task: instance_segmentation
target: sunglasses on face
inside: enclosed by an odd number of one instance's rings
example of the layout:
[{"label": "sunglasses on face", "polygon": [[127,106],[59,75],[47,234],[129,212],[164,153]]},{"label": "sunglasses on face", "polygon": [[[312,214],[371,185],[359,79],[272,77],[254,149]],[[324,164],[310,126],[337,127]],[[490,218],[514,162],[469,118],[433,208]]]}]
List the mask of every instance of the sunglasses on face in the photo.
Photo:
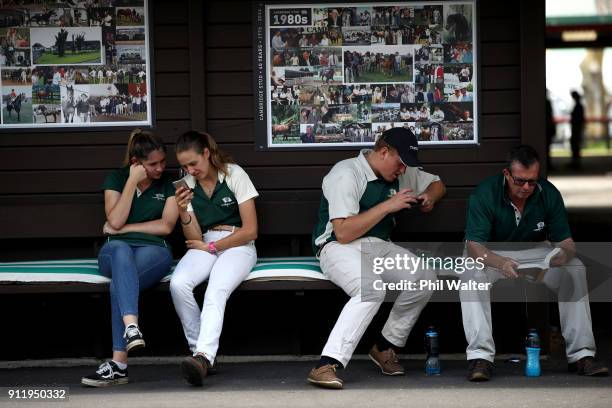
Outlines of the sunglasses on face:
[{"label": "sunglasses on face", "polygon": [[508,173],[512,179],[514,185],[522,187],[523,186],[527,183],[529,187],[534,187],[537,183],[537,179],[526,179],[515,177],[512,174],[511,170],[509,169],[508,168]]}]

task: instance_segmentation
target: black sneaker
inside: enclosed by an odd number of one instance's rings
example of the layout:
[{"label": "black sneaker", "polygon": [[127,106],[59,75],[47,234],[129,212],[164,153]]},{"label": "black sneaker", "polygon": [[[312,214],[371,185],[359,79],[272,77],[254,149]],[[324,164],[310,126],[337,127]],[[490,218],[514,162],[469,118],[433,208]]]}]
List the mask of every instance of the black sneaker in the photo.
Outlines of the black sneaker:
[{"label": "black sneaker", "polygon": [[577,373],[578,375],[591,376],[608,376],[608,368],[602,363],[590,356],[586,356],[576,362],[568,364],[568,371]]},{"label": "black sneaker", "polygon": [[492,374],[493,364],[485,359],[475,359],[469,360],[468,371],[468,380],[474,382],[482,382],[490,380]]},{"label": "black sneaker", "polygon": [[201,354],[197,354],[196,356],[191,356],[184,358],[181,364],[181,368],[183,376],[188,383],[195,386],[201,386],[203,382],[204,377],[206,377],[208,373],[208,367],[209,363],[207,359]]},{"label": "black sneaker", "polygon": [[82,377],[81,382],[82,385],[93,387],[104,387],[116,385],[127,384],[128,382],[128,376],[127,367],[125,370],[121,370],[114,361],[109,361],[100,365],[95,374],[84,377]]},{"label": "black sneaker", "polygon": [[145,347],[145,342],[142,334],[139,328],[136,324],[131,324],[126,327],[123,337],[126,341],[126,351],[134,350]]}]

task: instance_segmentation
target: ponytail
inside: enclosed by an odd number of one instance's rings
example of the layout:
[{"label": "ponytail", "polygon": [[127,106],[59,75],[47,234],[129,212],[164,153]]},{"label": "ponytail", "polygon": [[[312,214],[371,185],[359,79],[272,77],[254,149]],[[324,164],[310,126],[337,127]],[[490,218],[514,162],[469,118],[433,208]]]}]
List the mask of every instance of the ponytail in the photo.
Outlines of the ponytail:
[{"label": "ponytail", "polygon": [[159,150],[166,152],[166,148],[161,138],[150,131],[144,131],[139,128],[135,128],[131,133],[129,138],[123,165],[130,165],[132,157],[138,160],[146,160],[148,156],[152,151]]},{"label": "ponytail", "polygon": [[201,155],[204,153],[204,149],[208,149],[210,153],[210,162],[213,167],[224,174],[227,175],[226,163],[233,163],[231,156],[220,150],[215,140],[208,133],[191,130],[179,136],[176,143],[176,152],[177,154],[185,151],[192,150]]}]

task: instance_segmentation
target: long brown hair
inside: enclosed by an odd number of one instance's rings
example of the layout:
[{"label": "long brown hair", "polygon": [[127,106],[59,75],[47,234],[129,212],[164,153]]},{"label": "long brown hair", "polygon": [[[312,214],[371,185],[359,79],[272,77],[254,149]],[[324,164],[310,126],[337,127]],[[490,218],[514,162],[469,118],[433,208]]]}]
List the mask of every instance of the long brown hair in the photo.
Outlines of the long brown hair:
[{"label": "long brown hair", "polygon": [[179,136],[176,142],[176,154],[189,150],[192,150],[201,155],[204,153],[204,149],[208,149],[210,153],[210,157],[209,160],[211,164],[217,171],[221,171],[225,176],[227,173],[226,164],[234,162],[231,156],[220,150],[216,142],[211,135],[207,133],[190,130]]},{"label": "long brown hair", "polygon": [[166,148],[161,138],[150,131],[144,131],[138,128],[136,128],[131,132],[126,151],[126,154],[124,160],[124,165],[130,165],[132,157],[138,160],[146,160],[151,152],[156,150],[160,150],[166,153]]}]

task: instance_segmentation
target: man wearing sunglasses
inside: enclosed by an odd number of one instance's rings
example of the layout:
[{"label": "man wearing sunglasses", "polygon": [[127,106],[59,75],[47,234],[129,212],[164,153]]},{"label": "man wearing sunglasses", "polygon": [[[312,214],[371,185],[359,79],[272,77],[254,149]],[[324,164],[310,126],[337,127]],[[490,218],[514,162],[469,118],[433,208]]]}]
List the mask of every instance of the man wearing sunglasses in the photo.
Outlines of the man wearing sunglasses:
[{"label": "man wearing sunglasses", "polygon": [[[417,137],[408,129],[397,127],[384,131],[371,150],[362,150],[359,156],[338,162],[325,177],[322,186],[323,195],[319,211],[319,219],[313,234],[313,248],[319,259],[323,273],[351,297],[341,312],[324,348],[318,365],[310,371],[308,380],[311,384],[325,388],[342,389],[344,384],[336,375],[336,368],[345,368],[362,336],[386,297],[385,290],[368,290],[368,270],[362,271],[362,256],[366,258],[373,254],[387,258],[395,254],[413,258],[417,256],[390,242],[389,236],[395,224],[394,216],[398,211],[417,207],[424,213],[430,212],[445,193],[445,187],[439,177],[419,169]],[[402,348],[421,311],[431,296],[432,290],[399,290],[389,317],[369,355],[384,375],[404,375],[404,370],[396,357],[396,349]],[[411,273],[397,274],[411,282],[437,280],[432,270],[418,268]],[[383,275],[391,281],[397,281],[397,276]]]},{"label": "man wearing sunglasses", "polygon": [[[540,161],[537,152],[529,145],[520,145],[510,151],[506,168],[498,174],[487,179],[480,184],[469,198],[465,233],[466,249],[470,257],[483,259],[484,269],[467,271],[462,278],[492,284],[501,279],[516,279],[519,275],[518,264],[533,256],[534,251],[546,255],[553,245],[561,249],[560,253],[551,259],[549,268],[540,281],[557,294],[562,333],[565,340],[569,371],[588,376],[608,375],[608,369],[601,363],[595,360],[595,344],[592,329],[585,268],[581,261],[575,257],[576,248],[570,230],[562,197],[558,190],[548,181],[539,177]],[[464,329],[467,341],[468,377],[469,381],[487,381],[491,377],[495,352],[495,346],[493,341],[489,291],[475,291],[461,290],[460,294]],[[534,247],[533,249],[508,251],[512,246],[515,250],[519,245]]]}]

